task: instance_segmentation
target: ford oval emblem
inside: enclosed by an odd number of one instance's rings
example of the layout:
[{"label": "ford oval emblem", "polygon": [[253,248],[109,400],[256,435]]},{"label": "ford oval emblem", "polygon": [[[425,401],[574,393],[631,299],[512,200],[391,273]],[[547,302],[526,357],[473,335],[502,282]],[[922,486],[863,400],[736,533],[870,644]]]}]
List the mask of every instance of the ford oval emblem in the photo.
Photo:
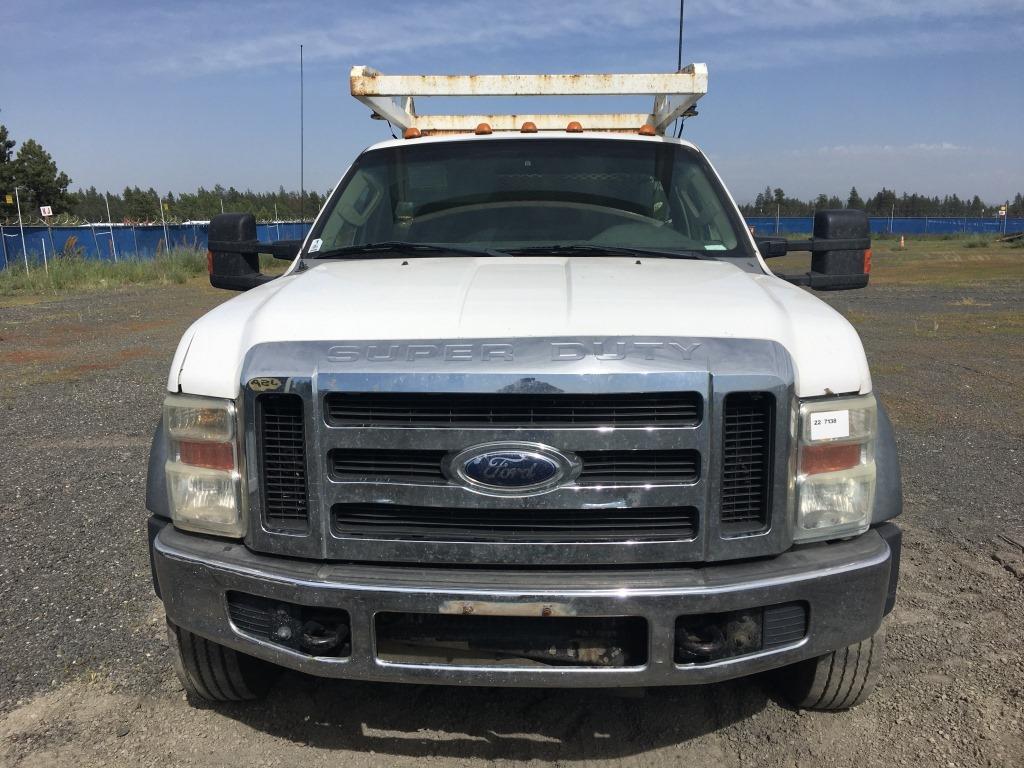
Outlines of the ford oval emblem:
[{"label": "ford oval emblem", "polygon": [[578,473],[579,461],[575,457],[545,445],[533,443],[502,442],[477,445],[459,452],[447,462],[448,474],[451,479],[477,491],[498,495],[523,495],[546,491],[575,478]]}]

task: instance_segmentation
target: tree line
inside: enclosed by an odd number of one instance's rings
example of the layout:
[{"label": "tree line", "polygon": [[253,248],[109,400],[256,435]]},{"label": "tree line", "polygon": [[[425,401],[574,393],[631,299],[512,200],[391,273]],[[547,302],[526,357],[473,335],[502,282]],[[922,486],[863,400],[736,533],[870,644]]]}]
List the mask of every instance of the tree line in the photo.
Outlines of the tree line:
[{"label": "tree line", "polygon": [[767,187],[763,192],[758,194],[753,202],[739,205],[744,216],[811,216],[816,210],[849,208],[865,210],[869,216],[882,217],[961,217],[976,218],[997,216],[1000,208],[1006,204],[1008,216],[1024,216],[1024,195],[1018,192],[1012,200],[996,204],[986,203],[977,195],[969,199],[954,194],[941,197],[897,192],[884,188],[865,200],[853,186],[845,200],[836,195],[819,194],[815,199],[804,200],[786,195],[783,189]]},{"label": "tree line", "polygon": [[259,221],[311,219],[325,202],[326,194],[307,190],[304,195],[280,187],[274,192],[256,192],[217,185],[210,189],[200,187],[194,192],[160,194],[153,188],[127,187],[120,193],[100,192],[94,185],[86,189],[68,190],[73,181],[65,172],[60,171],[51,155],[36,141],[27,138],[14,153],[16,143],[5,125],[0,124],[0,219],[5,225],[16,222],[19,201],[24,223],[41,223],[40,206],[51,206],[55,223],[105,222],[109,220],[126,223],[156,223],[161,221],[161,210],[167,222],[205,221],[222,212],[238,212],[253,213]]},{"label": "tree line", "polygon": [[[120,193],[101,192],[94,186],[69,192],[72,179],[58,167],[51,155],[34,139],[26,139],[14,153],[16,141],[10,137],[6,126],[0,123],[0,221],[7,225],[17,220],[16,202],[19,198],[25,223],[40,223],[39,207],[48,205],[52,208],[56,223],[99,222],[109,220],[127,223],[153,223],[161,221],[161,211],[168,222],[207,220],[222,212],[245,212],[254,214],[259,221],[311,219],[325,201],[327,195],[308,190],[304,195],[279,187],[276,192],[256,192],[217,185],[210,189],[200,187],[194,192],[160,194],[153,188],[127,187]],[[865,200],[853,187],[845,200],[836,195],[821,194],[808,201],[786,195],[783,189],[767,187],[753,201],[739,206],[745,216],[809,216],[816,210],[842,208],[864,209],[871,216],[932,217],[988,217],[996,215],[1000,205],[986,202],[976,195],[969,199],[954,194],[941,197],[896,192],[885,188]],[[1008,216],[1024,216],[1024,196],[1019,192],[1008,204]]]},{"label": "tree line", "polygon": [[152,223],[161,221],[159,202],[164,206],[163,216],[168,222],[205,221],[222,212],[236,212],[251,213],[260,221],[280,220],[284,221],[311,220],[326,200],[326,195],[307,190],[302,198],[297,191],[286,191],[282,186],[275,192],[255,192],[217,185],[210,189],[199,187],[196,192],[175,194],[170,192],[162,195],[152,188],[126,187],[121,194],[99,192],[95,187],[68,193],[65,211],[71,218],[93,222],[107,220],[107,204],[113,222],[136,223]]}]

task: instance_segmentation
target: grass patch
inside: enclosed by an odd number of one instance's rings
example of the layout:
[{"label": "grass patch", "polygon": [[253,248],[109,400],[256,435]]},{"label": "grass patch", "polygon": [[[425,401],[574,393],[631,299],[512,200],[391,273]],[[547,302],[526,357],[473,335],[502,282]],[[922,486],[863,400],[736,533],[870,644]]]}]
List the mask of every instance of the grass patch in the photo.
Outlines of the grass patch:
[{"label": "grass patch", "polygon": [[[1015,242],[1000,243],[976,236],[907,238],[903,249],[899,248],[899,240],[873,237],[873,251],[871,285],[913,285],[962,286],[999,281],[1024,279],[1024,261],[1020,249],[1024,244],[1017,246]],[[767,265],[775,272],[799,274],[808,271],[811,262],[810,255],[805,253],[793,253],[784,257],[770,260]]]},{"label": "grass patch", "polygon": [[118,262],[77,259],[53,259],[45,270],[42,263],[31,263],[27,274],[23,267],[14,264],[0,272],[0,297],[15,297],[54,294],[71,291],[90,291],[124,287],[128,285],[149,283],[164,284],[181,284],[192,278],[206,273],[206,257],[204,252],[188,249],[176,249],[165,255],[146,260],[122,260]]},{"label": "grass patch", "polygon": [[952,336],[962,340],[977,336],[1024,336],[1024,315],[1018,312],[1006,311],[995,312],[959,312],[924,315],[912,321],[914,335],[922,336]]}]

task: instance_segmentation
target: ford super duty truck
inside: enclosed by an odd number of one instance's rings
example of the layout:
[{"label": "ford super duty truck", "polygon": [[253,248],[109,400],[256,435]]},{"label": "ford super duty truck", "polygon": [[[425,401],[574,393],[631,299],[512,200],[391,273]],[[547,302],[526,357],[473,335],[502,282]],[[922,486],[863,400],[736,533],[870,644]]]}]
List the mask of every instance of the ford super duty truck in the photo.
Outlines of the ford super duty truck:
[{"label": "ford super duty truck", "polygon": [[[696,64],[672,75],[388,77],[366,68],[352,70],[352,93],[403,134],[365,150],[345,173],[302,242],[259,243],[252,215],[219,215],[208,229],[212,285],[245,292],[199,318],[184,334],[173,360],[149,464],[149,538],[154,584],[166,611],[171,655],[187,693],[208,700],[248,699],[265,691],[277,666],[332,678],[495,686],[637,687],[707,683],[770,670],[795,706],[834,710],[858,704],[871,690],[883,659],[883,619],[894,605],[900,550],[900,475],[892,426],[874,390],[861,342],[849,322],[810,292],[865,287],[871,262],[867,220],[860,211],[818,211],[811,239],[792,241],[754,236],[706,156],[692,143],[665,135],[706,90],[706,67]],[[418,115],[414,96],[603,93],[655,94],[654,110],[640,115]],[[792,251],[810,253],[809,271],[774,275],[765,260]],[[280,277],[260,272],[260,253],[291,260]]]}]

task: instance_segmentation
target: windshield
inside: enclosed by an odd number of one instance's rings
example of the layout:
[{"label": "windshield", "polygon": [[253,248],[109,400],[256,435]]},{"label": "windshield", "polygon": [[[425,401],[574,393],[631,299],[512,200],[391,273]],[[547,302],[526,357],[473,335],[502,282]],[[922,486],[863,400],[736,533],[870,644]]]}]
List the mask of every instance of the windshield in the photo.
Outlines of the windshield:
[{"label": "windshield", "polygon": [[336,191],[315,228],[309,250],[311,254],[343,248],[390,242],[457,245],[496,250],[578,245],[659,249],[663,251],[698,251],[711,256],[748,256],[737,233],[741,224],[703,157],[691,148],[671,143],[613,140],[503,139],[414,144],[370,151],[361,156]]}]

